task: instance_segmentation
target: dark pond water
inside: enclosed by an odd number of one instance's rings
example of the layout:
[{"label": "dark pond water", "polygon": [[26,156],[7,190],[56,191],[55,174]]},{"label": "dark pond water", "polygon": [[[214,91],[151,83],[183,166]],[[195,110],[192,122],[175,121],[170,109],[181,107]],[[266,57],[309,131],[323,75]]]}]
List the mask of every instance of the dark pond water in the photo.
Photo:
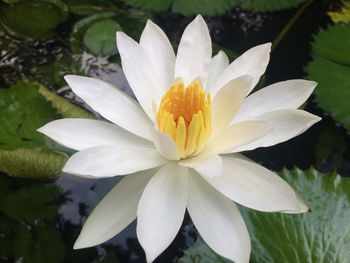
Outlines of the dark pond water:
[{"label": "dark pond water", "polygon": [[[134,223],[112,240],[98,247],[74,251],[72,246],[86,217],[101,198],[114,186],[118,179],[87,180],[62,174],[56,180],[41,182],[33,180],[13,178],[3,176],[1,183],[7,186],[6,191],[11,192],[19,189],[38,186],[55,186],[66,194],[53,201],[56,210],[52,220],[47,210],[41,208],[43,213],[32,221],[34,225],[45,223],[55,227],[59,232],[57,236],[43,237],[37,236],[38,244],[32,247],[27,244],[24,249],[31,250],[48,248],[49,254],[46,262],[57,262],[49,257],[61,257],[61,262],[97,262],[104,257],[105,262],[116,262],[116,257],[121,262],[145,262],[143,250],[137,242]],[[58,28],[58,34],[53,40],[37,41],[3,37],[0,46],[12,47],[10,52],[2,52],[0,64],[0,87],[6,88],[22,79],[36,80],[46,85],[51,89],[81,105],[83,104],[66,89],[62,87],[63,83],[60,77],[67,73],[71,73],[69,67],[63,63],[55,66],[60,68],[58,76],[52,73],[54,61],[70,61],[72,56],[68,44],[70,31],[77,18],[73,17]],[[265,85],[282,80],[305,77],[304,69],[310,58],[310,42],[317,31],[329,23],[327,12],[336,6],[336,1],[325,1],[319,0],[312,3],[305,11],[273,50],[270,63],[264,78]],[[337,169],[342,175],[350,175],[349,152],[340,156],[331,156],[321,161],[317,160],[315,151],[319,142],[319,136],[328,127],[335,127],[336,131],[350,143],[349,137],[344,129],[334,123],[335,122],[311,101],[306,107],[308,111],[323,117],[322,121],[304,134],[285,143],[271,148],[259,149],[246,154],[267,167],[277,171],[284,167],[290,168],[296,166],[304,169],[313,165],[324,171]],[[206,18],[215,44],[229,49],[238,54],[255,45],[273,41],[298,10],[294,9],[272,13],[251,13],[236,9],[222,16]],[[117,85],[125,91],[131,94],[120,67],[110,61],[119,62],[116,57],[98,57],[85,53],[82,57],[84,67],[83,72],[92,76],[97,76]],[[175,262],[182,254],[183,249],[194,243],[195,235],[190,219],[187,215],[180,232],[170,247],[158,258],[156,262]],[[155,21],[162,26],[176,45],[184,28],[192,18],[171,14],[155,15]],[[17,235],[23,235],[16,226],[25,223],[12,221],[0,214],[0,244],[11,234],[9,246],[16,244]],[[13,262],[16,256],[4,248],[0,248],[0,262]],[[17,262],[35,262],[35,252],[31,257],[22,259]]]}]

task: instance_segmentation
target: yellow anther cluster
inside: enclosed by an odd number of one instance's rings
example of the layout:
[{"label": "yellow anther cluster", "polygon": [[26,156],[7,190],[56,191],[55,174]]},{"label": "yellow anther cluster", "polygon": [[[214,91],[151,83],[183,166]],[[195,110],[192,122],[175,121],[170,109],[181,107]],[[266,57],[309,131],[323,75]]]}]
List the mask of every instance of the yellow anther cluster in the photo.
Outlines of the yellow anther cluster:
[{"label": "yellow anther cluster", "polygon": [[157,116],[158,128],[164,133],[171,137],[176,143],[181,158],[184,158],[196,154],[204,148],[211,131],[211,104],[210,95],[205,93],[199,80],[195,80],[185,88],[182,80],[177,79],[174,83],[163,97],[160,104]]}]

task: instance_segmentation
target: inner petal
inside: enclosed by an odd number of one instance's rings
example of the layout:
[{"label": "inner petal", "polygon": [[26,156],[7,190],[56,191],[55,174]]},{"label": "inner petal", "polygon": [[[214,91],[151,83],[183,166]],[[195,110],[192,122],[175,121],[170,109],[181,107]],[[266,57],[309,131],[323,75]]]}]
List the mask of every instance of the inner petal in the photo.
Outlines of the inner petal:
[{"label": "inner petal", "polygon": [[210,135],[211,131],[211,102],[210,95],[205,92],[200,81],[196,80],[185,88],[183,81],[181,79],[177,79],[171,86],[167,92],[162,98],[159,108],[157,116],[158,127],[160,131],[166,134],[174,140],[177,146],[181,158],[185,158],[198,153],[202,150]]}]

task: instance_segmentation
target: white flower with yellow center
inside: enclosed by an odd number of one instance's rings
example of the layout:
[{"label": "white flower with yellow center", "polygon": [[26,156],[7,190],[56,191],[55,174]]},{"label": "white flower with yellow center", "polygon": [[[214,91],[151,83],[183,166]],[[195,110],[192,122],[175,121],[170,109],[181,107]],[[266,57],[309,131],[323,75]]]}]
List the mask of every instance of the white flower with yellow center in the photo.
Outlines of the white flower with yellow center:
[{"label": "white flower with yellow center", "polygon": [[92,78],[71,75],[65,77],[72,90],[97,112],[111,122],[83,119],[65,119],[53,121],[38,130],[61,144],[78,151],[67,162],[63,169],[65,173],[92,178],[97,178],[126,175],[97,206],[87,220],[74,247],[79,248],[94,246],[104,242],[116,235],[137,218],[137,236],[146,254],[147,261],[151,262],[167,248],[178,232],[187,209],[199,233],[210,247],[218,254],[239,263],[249,263],[250,239],[245,224],[234,202],[260,211],[294,213],[305,213],[308,208],[290,186],[275,174],[237,153],[248,150],[275,145],[299,135],[321,118],[298,109],[308,98],[316,86],[315,82],[303,80],[292,80],[276,83],[249,95],[266,68],[269,60],[270,44],[260,45],[247,51],[230,64],[226,55],[221,51],[212,58],[211,38],[202,16],[198,16],[185,28],[176,56],[168,39],[162,30],[152,22],[148,22],[138,43],[123,33],[117,32],[117,44],[125,74],[139,104],[108,83]]}]

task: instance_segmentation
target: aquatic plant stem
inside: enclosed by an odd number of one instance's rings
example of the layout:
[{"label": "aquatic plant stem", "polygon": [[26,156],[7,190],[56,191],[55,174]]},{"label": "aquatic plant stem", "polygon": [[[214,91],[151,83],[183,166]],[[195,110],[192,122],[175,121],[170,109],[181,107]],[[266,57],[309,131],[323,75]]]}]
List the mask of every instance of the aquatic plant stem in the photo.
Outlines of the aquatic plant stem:
[{"label": "aquatic plant stem", "polygon": [[291,28],[299,18],[304,12],[307,8],[313,1],[314,0],[308,0],[304,2],[298,10],[289,21],[282,29],[274,40],[272,44],[272,50],[273,50],[277,47],[280,42]]}]

